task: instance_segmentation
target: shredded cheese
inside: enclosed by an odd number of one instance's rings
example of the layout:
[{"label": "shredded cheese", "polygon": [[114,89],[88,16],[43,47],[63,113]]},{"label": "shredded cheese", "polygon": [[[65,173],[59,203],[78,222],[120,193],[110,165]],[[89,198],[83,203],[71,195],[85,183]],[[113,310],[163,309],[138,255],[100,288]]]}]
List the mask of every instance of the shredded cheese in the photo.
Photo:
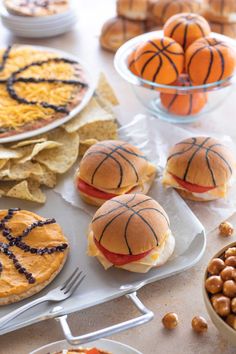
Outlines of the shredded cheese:
[{"label": "shredded cheese", "polygon": [[[44,102],[58,106],[63,106],[69,103],[77,90],[75,85],[60,83],[50,83],[46,82],[40,83],[34,83],[16,82],[13,87],[18,96],[29,101],[35,101],[39,103],[35,105],[20,103],[16,100],[10,97],[5,83],[0,83],[0,128],[16,128],[33,121],[40,120],[50,120],[55,113],[53,109],[49,108],[45,108],[40,105],[40,102]],[[20,47],[12,48],[8,58],[2,71],[0,71],[0,80],[9,78],[13,73],[29,64],[33,62],[42,61],[46,60],[50,58],[59,57],[54,53],[50,53],[33,49],[33,48],[20,46]],[[52,79],[67,80],[76,80],[75,70],[74,66],[68,63],[58,62],[59,63],[51,62],[38,66],[31,66],[15,77]],[[0,50],[0,57],[3,58],[3,54],[5,50]]]}]

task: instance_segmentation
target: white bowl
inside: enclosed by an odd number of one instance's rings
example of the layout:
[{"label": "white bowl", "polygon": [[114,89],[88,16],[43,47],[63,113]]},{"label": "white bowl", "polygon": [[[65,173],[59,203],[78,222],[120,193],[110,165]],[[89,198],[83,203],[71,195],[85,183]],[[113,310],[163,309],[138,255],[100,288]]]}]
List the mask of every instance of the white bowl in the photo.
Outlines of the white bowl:
[{"label": "white bowl", "polygon": [[[213,323],[219,331],[223,337],[227,339],[232,345],[236,346],[236,331],[232,328],[217,314],[212,305],[205,287],[205,281],[207,277],[208,271],[207,273],[207,269],[204,275],[203,294],[204,302],[208,313]],[[234,243],[229,244],[216,253],[213,258],[217,258],[223,254],[228,248],[236,246],[236,242],[232,242]]]},{"label": "white bowl", "polygon": [[30,354],[51,354],[64,349],[69,349],[88,348],[97,347],[97,348],[102,350],[107,351],[113,354],[143,354],[139,351],[138,351],[131,347],[118,342],[104,339],[100,339],[100,340],[93,342],[90,343],[85,345],[73,346],[67,343],[65,340],[57,342],[52,343],[37,349],[31,352]]}]

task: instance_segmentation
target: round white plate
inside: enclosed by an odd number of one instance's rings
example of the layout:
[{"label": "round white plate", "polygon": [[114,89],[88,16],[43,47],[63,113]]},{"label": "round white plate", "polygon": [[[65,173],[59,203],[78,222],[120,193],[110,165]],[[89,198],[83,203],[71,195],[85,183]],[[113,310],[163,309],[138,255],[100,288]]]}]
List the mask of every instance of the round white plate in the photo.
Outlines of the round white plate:
[{"label": "round white plate", "polygon": [[[70,120],[84,108],[88,103],[92,96],[95,89],[95,81],[90,74],[89,69],[78,57],[63,51],[48,47],[40,46],[33,46],[35,49],[53,52],[58,54],[62,57],[77,61],[82,65],[88,85],[89,85],[88,89],[82,101],[66,116],[62,118],[58,119],[47,125],[38,129],[3,138],[0,138],[0,143],[7,143],[27,139],[47,132],[60,126],[64,124]],[[28,45],[23,45],[26,46]]]},{"label": "round white plate", "polygon": [[141,352],[131,347],[126,345],[119,342],[114,341],[105,339],[100,339],[100,340],[92,342],[88,344],[77,346],[72,346],[65,341],[66,340],[55,342],[37,349],[31,352],[30,354],[51,354],[64,349],[89,348],[96,347],[99,349],[106,351],[111,352],[111,354],[142,354]]}]

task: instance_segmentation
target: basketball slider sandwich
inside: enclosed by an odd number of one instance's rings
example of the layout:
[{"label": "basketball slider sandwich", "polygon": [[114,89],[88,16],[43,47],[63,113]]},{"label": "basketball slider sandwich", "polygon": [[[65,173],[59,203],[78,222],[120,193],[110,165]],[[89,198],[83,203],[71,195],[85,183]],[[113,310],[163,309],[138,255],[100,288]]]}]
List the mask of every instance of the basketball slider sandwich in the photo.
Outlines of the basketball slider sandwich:
[{"label": "basketball slider sandwich", "polygon": [[170,151],[163,179],[163,184],[169,187],[175,188],[183,198],[198,201],[209,201],[224,197],[227,195],[228,187],[232,182],[236,164],[232,152],[218,140],[210,137],[192,137],[176,144]]},{"label": "basketball slider sandwich", "polygon": [[151,186],[156,174],[156,169],[154,165],[147,161],[146,157],[139,149],[132,145],[122,141],[109,140],[100,142],[90,147],[85,154],[76,173],[75,179],[75,183],[80,195],[85,202],[97,206],[102,205],[105,201],[117,196],[132,192],[133,193],[140,193],[147,194]]},{"label": "basketball slider sandwich", "polygon": [[148,272],[151,268],[160,266],[167,262],[174,250],[175,244],[175,240],[171,232],[169,219],[163,208],[154,200],[148,196],[141,194],[130,194],[116,197],[104,203],[96,212],[90,225],[88,239],[88,256],[97,257],[105,269],[107,269],[113,266],[133,272],[144,273]]}]

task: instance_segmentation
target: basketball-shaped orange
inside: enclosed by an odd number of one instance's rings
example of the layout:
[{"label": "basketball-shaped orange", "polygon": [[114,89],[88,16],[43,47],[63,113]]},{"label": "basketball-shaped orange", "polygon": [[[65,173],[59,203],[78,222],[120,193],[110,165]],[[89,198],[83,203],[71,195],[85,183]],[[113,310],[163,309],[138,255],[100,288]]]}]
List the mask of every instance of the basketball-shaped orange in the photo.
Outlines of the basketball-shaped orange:
[{"label": "basketball-shaped orange", "polygon": [[215,82],[226,79],[232,75],[234,71],[236,62],[236,54],[234,49],[225,42],[212,37],[205,37],[207,38],[202,38],[196,41],[189,46],[185,54],[186,69],[191,81],[195,84],[206,84]]},{"label": "basketball-shaped orange", "polygon": [[146,80],[161,84],[169,84],[175,81],[182,72],[184,67],[184,52],[181,46],[177,42],[172,39],[167,37],[161,38],[154,38],[147,41],[139,45],[135,53],[135,67],[140,77]]},{"label": "basketball-shaped orange", "polygon": [[135,66],[135,50],[133,50],[129,55],[127,60],[127,64],[128,68],[134,75],[138,76],[138,73]]},{"label": "basketball-shaped orange", "polygon": [[[173,94],[165,93],[160,93],[160,97],[162,105],[172,114],[178,115],[185,116],[196,114],[200,112],[206,104],[207,100],[207,94],[200,92],[196,92],[192,93],[188,93],[184,94],[172,93]],[[173,83],[173,86],[180,86],[185,87],[192,86],[191,82],[187,74],[182,74],[177,81]]]},{"label": "basketball-shaped orange", "polygon": [[184,50],[196,40],[209,35],[211,31],[210,27],[207,21],[201,16],[196,14],[185,13],[175,15],[168,19],[163,28],[164,34],[165,36],[173,38],[177,42],[182,46]]}]

